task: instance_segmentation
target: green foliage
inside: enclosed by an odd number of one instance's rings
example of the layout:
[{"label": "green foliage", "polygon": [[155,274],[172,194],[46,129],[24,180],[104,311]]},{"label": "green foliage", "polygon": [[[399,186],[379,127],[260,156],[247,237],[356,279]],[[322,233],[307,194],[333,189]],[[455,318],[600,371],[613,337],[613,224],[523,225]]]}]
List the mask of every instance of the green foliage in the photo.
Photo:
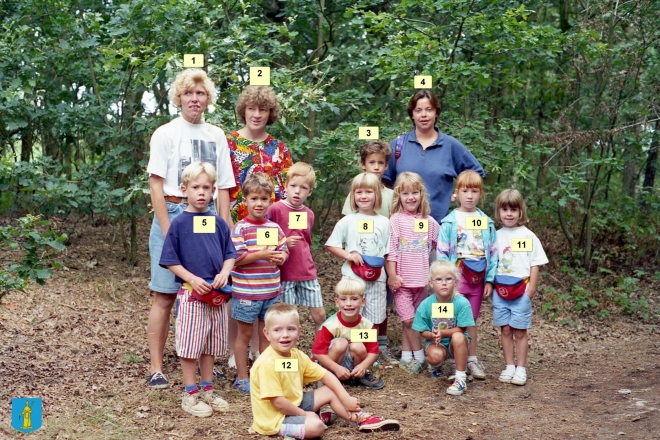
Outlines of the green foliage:
[{"label": "green foliage", "polygon": [[40,216],[27,215],[18,219],[15,225],[0,227],[0,251],[11,264],[0,266],[0,299],[9,292],[15,290],[25,292],[29,289],[28,284],[29,279],[41,285],[51,276],[51,268],[60,268],[61,266],[53,257],[65,248],[64,243],[68,237],[53,230],[41,231],[50,226],[50,221],[42,220]]}]

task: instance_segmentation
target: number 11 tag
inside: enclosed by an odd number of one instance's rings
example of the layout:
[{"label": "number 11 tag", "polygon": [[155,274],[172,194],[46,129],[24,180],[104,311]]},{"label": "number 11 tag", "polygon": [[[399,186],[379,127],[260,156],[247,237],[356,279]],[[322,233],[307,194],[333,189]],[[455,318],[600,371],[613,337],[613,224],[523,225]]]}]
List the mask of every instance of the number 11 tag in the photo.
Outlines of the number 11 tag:
[{"label": "number 11 tag", "polygon": [[298,372],[299,368],[298,363],[298,359],[286,358],[274,359],[274,366],[275,372],[280,372],[289,373]]},{"label": "number 11 tag", "polygon": [[441,318],[450,319],[454,318],[454,303],[432,303],[432,318]]},{"label": "number 11 tag", "polygon": [[215,216],[195,216],[193,219],[193,233],[215,233]]},{"label": "number 11 tag", "polygon": [[290,230],[304,230],[308,228],[308,223],[307,212],[301,211],[303,212],[289,212],[289,219],[288,226]]}]

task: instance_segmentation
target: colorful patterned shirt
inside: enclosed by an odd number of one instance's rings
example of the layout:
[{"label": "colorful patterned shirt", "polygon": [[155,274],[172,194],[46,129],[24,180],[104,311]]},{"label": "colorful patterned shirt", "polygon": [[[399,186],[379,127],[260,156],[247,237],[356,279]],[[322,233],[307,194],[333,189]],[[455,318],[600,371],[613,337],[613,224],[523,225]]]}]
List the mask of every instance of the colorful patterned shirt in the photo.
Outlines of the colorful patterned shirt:
[{"label": "colorful patterned shirt", "polygon": [[433,217],[427,216],[427,232],[415,232],[414,227],[416,222],[422,218],[421,213],[414,214],[404,211],[393,214],[390,220],[390,235],[388,260],[397,262],[396,272],[403,280],[403,287],[413,288],[427,286],[429,278],[429,264],[422,264],[428,260],[431,250],[436,249],[438,236],[440,227]]}]

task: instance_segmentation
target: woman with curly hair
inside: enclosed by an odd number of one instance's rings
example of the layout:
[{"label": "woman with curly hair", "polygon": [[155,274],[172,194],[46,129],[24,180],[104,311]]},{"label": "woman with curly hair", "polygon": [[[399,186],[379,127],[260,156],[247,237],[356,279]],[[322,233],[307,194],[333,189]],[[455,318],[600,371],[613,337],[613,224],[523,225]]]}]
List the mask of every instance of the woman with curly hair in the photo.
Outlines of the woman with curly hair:
[{"label": "woman with curly hair", "polygon": [[275,188],[271,202],[273,203],[285,197],[285,176],[292,163],[291,155],[286,145],[266,132],[266,126],[273,124],[279,117],[279,107],[277,98],[273,90],[268,86],[247,86],[238,98],[236,112],[244,126],[240,129],[231,133],[227,136],[235,181],[235,188],[230,191],[231,216],[234,223],[242,219],[248,214],[241,190],[241,186],[249,174],[255,172],[261,172],[269,175]]}]

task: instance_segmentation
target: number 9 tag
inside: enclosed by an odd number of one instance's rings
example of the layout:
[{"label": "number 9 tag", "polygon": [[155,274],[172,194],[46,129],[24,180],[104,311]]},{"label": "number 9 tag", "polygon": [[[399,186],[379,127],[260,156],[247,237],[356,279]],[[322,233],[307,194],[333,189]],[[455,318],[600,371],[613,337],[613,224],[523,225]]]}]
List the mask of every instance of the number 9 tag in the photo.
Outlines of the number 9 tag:
[{"label": "number 9 tag", "polygon": [[257,233],[256,244],[259,246],[272,246],[270,245],[277,246],[278,244],[278,228],[258,228]]},{"label": "number 9 tag", "polygon": [[441,318],[450,319],[454,318],[454,303],[432,303],[432,318]]},{"label": "number 9 tag", "polygon": [[298,359],[286,358],[274,359],[274,366],[275,372],[291,373],[298,372],[299,368],[298,363]]},{"label": "number 9 tag", "polygon": [[417,233],[427,233],[428,231],[428,219],[413,219],[414,223],[413,231]]},{"label": "number 9 tag", "polygon": [[214,216],[194,216],[193,219],[193,232],[197,234],[198,233],[215,233],[215,220],[216,220]]}]

